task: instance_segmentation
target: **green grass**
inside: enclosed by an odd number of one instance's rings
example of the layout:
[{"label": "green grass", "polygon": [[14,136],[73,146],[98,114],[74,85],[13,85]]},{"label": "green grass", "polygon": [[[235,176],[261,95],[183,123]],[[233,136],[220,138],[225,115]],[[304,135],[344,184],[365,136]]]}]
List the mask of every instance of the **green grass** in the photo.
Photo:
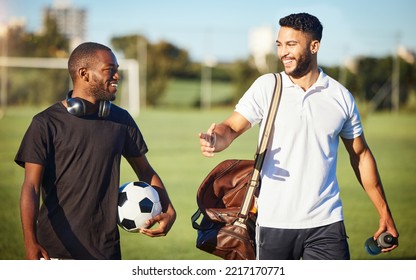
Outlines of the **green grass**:
[{"label": "green grass", "polygon": [[[178,214],[177,220],[169,234],[162,238],[149,238],[145,236],[121,231],[122,254],[124,259],[197,259],[217,259],[210,255],[195,248],[196,231],[191,226],[190,218],[196,209],[196,193],[200,183],[212,168],[221,161],[228,158],[253,158],[258,129],[254,128],[240,138],[227,150],[210,159],[201,156],[198,144],[197,132],[206,130],[212,122],[220,122],[231,112],[233,108],[224,108],[205,111],[187,109],[177,110],[173,109],[143,110],[137,120],[149,147],[148,159],[164,181]],[[363,247],[364,241],[378,229],[378,216],[374,207],[358,183],[349,164],[345,150],[340,146],[338,174],[345,211],[345,218],[352,259],[416,259],[416,242],[414,238],[416,230],[415,215],[416,190],[414,181],[416,172],[414,161],[416,157],[416,114],[404,114],[396,115],[385,113],[368,115],[363,122],[367,140],[375,155],[393,215],[400,233],[400,248],[390,253],[373,257],[366,254]],[[0,122],[0,251],[0,259],[20,259],[24,258],[19,212],[19,196],[24,170],[16,165],[13,159],[25,131],[32,117],[41,108],[9,108]],[[122,161],[121,183],[136,180],[133,172],[125,161]]]},{"label": "green grass", "polygon": [[[233,149],[213,159],[208,159],[201,156],[198,143],[198,132],[207,129],[211,122],[221,120],[227,116],[229,110],[214,111],[207,113],[188,110],[184,112],[172,111],[145,111],[137,120],[145,137],[149,147],[148,159],[162,178],[167,188],[178,214],[176,223],[169,234],[164,238],[151,239],[141,236],[122,232],[123,255],[125,259],[145,258],[152,259],[215,259],[215,258],[195,248],[196,233],[191,226],[190,218],[196,210],[196,193],[200,183],[213,167],[228,156],[247,158],[252,158],[256,148],[250,144],[255,138],[255,131],[243,136]],[[123,161],[122,181],[134,180],[134,174]],[[142,255],[140,251],[148,252]]]},{"label": "green grass", "polygon": [[[198,107],[201,97],[201,82],[197,80],[173,80],[168,84],[167,93],[162,99],[160,103],[164,106],[175,107]],[[230,101],[232,88],[231,83],[224,82],[213,82],[211,86],[211,95],[210,97],[212,104],[222,104]]]},{"label": "green grass", "polygon": [[[414,182],[416,171],[414,160],[416,156],[416,115],[412,114],[397,115],[386,113],[370,115],[363,122],[366,138],[376,158],[378,167],[391,210],[400,234],[400,248],[388,254],[384,254],[376,257],[378,259],[416,259],[416,241],[414,240],[416,209],[415,205],[416,197],[415,183]],[[365,193],[358,184],[348,163],[346,152],[341,151],[339,160],[338,175],[341,186],[341,193],[345,208],[346,224],[350,239],[349,240],[353,259],[373,259],[362,250],[363,241],[377,229],[378,223],[378,214]]]}]

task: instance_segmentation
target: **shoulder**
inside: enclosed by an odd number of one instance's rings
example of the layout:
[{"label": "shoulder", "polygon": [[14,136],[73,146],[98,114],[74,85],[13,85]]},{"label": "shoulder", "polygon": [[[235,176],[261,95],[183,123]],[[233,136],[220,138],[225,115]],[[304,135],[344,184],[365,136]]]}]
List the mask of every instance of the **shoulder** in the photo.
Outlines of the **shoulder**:
[{"label": "shoulder", "polygon": [[66,112],[65,106],[60,101],[53,104],[36,114],[35,116],[42,116],[56,113],[57,112]]},{"label": "shoulder", "polygon": [[319,70],[321,71],[320,75],[318,79],[318,83],[322,86],[331,90],[338,90],[342,92],[347,92],[349,93],[348,89],[338,81],[324,72],[325,71]]},{"label": "shoulder", "polygon": [[128,111],[125,109],[113,103],[111,105],[111,110],[112,114],[113,112],[117,114],[118,115],[130,115]]},{"label": "shoulder", "polygon": [[276,83],[276,79],[274,73],[267,73],[269,74],[264,74],[258,77],[240,99],[234,110],[240,114],[253,125],[254,123],[258,123],[262,120],[263,116],[268,109],[270,103],[273,96],[274,90]]},{"label": "shoulder", "polygon": [[131,114],[125,109],[117,105],[113,104],[112,103],[110,114],[108,118],[110,121],[114,121],[119,123],[130,124],[135,123],[135,122]]},{"label": "shoulder", "polygon": [[260,76],[255,80],[253,84],[262,85],[260,86],[265,86],[274,85],[276,78],[275,73],[267,73]]},{"label": "shoulder", "polygon": [[65,119],[65,114],[67,113],[66,109],[62,103],[60,102],[56,102],[56,103],[48,107],[42,111],[33,116],[32,121],[44,123],[47,123],[52,122],[57,119]]},{"label": "shoulder", "polygon": [[273,94],[276,83],[276,77],[274,73],[268,73],[260,76],[256,79],[246,93],[253,95],[255,98],[264,97],[267,99]]},{"label": "shoulder", "polygon": [[332,93],[335,98],[343,100],[348,103],[355,103],[354,98],[351,92],[343,85],[340,82],[328,75],[324,72],[322,71],[319,79],[319,83],[329,92]]}]

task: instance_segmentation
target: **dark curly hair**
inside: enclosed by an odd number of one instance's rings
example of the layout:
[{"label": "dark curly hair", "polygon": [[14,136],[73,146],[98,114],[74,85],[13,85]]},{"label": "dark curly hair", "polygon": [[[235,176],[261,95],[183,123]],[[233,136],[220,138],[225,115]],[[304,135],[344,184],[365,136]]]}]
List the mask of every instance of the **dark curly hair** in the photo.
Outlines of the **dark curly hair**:
[{"label": "dark curly hair", "polygon": [[321,41],[322,35],[323,27],[321,23],[318,18],[314,16],[307,13],[298,13],[296,14],[291,14],[287,16],[280,19],[279,22],[280,26],[285,27],[293,28],[293,29],[307,33],[311,35],[313,40]]}]

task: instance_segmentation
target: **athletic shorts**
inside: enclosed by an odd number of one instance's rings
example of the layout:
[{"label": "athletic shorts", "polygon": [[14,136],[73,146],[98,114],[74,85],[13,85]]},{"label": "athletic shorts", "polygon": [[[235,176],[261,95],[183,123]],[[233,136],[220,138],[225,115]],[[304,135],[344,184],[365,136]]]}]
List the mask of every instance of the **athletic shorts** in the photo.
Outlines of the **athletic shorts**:
[{"label": "athletic shorts", "polygon": [[285,229],[262,227],[257,227],[256,241],[257,245],[257,259],[262,260],[349,260],[350,256],[345,227],[343,221],[320,227],[307,229]]}]

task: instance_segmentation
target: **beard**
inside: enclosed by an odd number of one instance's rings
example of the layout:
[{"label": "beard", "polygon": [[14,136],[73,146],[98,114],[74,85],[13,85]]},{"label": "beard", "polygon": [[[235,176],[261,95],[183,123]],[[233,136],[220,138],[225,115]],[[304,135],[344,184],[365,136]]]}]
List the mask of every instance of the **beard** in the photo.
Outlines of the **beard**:
[{"label": "beard", "polygon": [[90,86],[90,95],[94,97],[96,100],[113,101],[115,100],[116,96],[115,94],[112,94],[106,90],[105,85],[99,81],[94,77],[93,78],[94,83]]},{"label": "beard", "polygon": [[295,68],[291,71],[286,71],[285,69],[285,73],[289,76],[291,76],[294,78],[300,78],[307,74],[310,69],[312,62],[312,54],[308,53],[310,52],[306,52],[297,59],[296,60],[297,64]]}]

